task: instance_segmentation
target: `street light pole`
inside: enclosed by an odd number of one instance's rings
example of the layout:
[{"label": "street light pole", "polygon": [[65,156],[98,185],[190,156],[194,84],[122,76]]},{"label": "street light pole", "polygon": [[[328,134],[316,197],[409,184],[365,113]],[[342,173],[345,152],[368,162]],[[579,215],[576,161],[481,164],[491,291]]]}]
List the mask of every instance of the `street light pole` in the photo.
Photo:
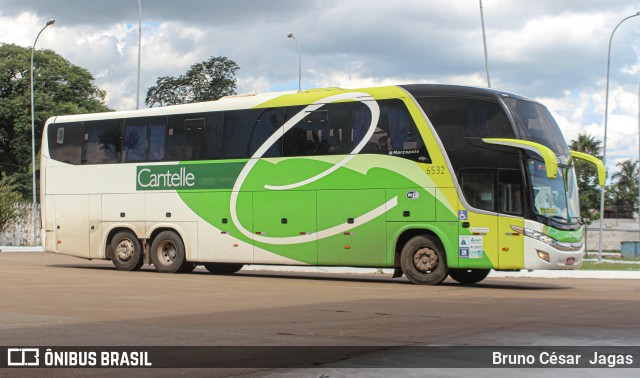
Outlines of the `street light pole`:
[{"label": "street light pole", "polygon": [[142,22],[142,13],[141,0],[138,0],[139,10],[139,27],[138,50],[138,55],[137,78],[137,87],[136,106],[136,110],[140,109],[139,108],[140,98],[140,77],[141,55],[141,44]]},{"label": "street light pole", "polygon": [[[640,11],[635,14],[627,17],[620,21],[614,29],[612,33],[609,41],[606,80],[605,105],[604,126],[603,153],[603,162],[606,168],[607,139],[608,123],[608,110],[609,88],[610,68],[611,46],[612,40],[615,33],[619,26],[625,21],[629,19],[640,15]],[[599,241],[598,262],[602,262],[602,250],[604,218],[605,188],[605,186],[602,186],[601,191],[600,216]]]},{"label": "street light pole", "polygon": [[484,49],[485,65],[487,78],[488,88],[491,88],[490,72],[489,68],[488,53],[486,37],[484,19],[483,15],[483,11],[482,0],[479,0],[480,9],[481,21],[482,29],[483,41]]},{"label": "street light pole", "polygon": [[287,34],[287,37],[292,39],[295,40],[297,48],[298,54],[298,91],[302,90],[301,89],[301,55],[299,43],[294,34],[290,32],[290,33]]},{"label": "street light pole", "polygon": [[50,19],[40,31],[34,41],[31,54],[30,77],[31,110],[31,121],[32,167],[32,180],[33,222],[33,244],[35,245],[37,238],[37,231],[36,188],[36,165],[35,138],[34,91],[34,52],[37,41],[42,32],[49,26],[55,23],[55,19]]}]

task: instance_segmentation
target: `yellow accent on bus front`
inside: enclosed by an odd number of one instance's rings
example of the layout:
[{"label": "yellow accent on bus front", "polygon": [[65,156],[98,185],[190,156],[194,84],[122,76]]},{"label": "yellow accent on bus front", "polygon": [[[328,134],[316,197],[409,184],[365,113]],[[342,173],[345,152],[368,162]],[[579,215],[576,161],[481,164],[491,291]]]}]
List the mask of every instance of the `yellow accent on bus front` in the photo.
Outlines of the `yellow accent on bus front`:
[{"label": "yellow accent on bus front", "polygon": [[532,151],[540,155],[545,162],[547,177],[554,180],[557,177],[558,163],[555,153],[547,147],[541,144],[525,140],[502,138],[483,138],[484,143],[500,145],[524,149]]},{"label": "yellow accent on bus front", "polygon": [[606,170],[603,162],[599,159],[591,155],[584,153],[576,151],[570,151],[571,157],[574,158],[586,161],[596,166],[598,175],[598,182],[601,187],[605,185],[606,175]]}]

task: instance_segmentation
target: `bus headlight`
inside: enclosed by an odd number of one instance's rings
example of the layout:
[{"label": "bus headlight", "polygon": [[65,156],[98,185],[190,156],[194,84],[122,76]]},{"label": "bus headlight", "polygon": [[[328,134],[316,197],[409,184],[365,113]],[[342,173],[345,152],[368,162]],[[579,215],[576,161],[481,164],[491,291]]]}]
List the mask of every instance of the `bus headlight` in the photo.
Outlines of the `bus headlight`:
[{"label": "bus headlight", "polygon": [[548,245],[553,245],[557,242],[555,240],[547,235],[537,231],[527,228],[523,228],[511,225],[513,231],[535,239],[540,241]]}]

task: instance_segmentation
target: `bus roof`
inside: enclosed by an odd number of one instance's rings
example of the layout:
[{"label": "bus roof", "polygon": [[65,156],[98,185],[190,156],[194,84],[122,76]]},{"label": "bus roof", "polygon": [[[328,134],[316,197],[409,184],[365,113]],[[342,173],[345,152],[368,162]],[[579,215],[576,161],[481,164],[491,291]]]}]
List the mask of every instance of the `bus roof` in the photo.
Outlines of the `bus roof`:
[{"label": "bus roof", "polygon": [[456,85],[434,84],[408,84],[399,86],[415,97],[446,96],[461,96],[480,97],[496,99],[506,97],[536,102],[534,100],[507,92],[497,90],[489,88],[476,87]]},{"label": "bus roof", "polygon": [[[318,88],[299,91],[288,91],[244,94],[227,96],[215,101],[211,101],[178,105],[150,108],[135,110],[59,116],[50,118],[46,123],[76,122],[107,119],[162,116],[176,114],[234,110],[247,109],[281,96],[324,91],[328,92],[346,90],[341,88],[332,87],[330,88]],[[408,84],[396,86],[405,90],[414,97],[445,96],[465,96],[489,98],[496,99],[502,97],[507,97],[528,100],[532,100],[506,92],[485,88],[455,85],[433,84]],[[352,90],[366,90],[366,88]]]}]

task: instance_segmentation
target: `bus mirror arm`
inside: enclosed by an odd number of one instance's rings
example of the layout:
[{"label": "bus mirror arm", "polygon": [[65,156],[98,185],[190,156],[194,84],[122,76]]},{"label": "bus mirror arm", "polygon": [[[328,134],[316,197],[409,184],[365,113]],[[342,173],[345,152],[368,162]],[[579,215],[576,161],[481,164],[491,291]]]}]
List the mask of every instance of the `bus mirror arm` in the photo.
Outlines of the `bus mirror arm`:
[{"label": "bus mirror arm", "polygon": [[578,159],[586,161],[592,164],[596,167],[597,171],[599,185],[602,187],[605,185],[606,177],[606,168],[601,160],[591,155],[584,153],[576,151],[570,151],[570,154],[573,159]]},{"label": "bus mirror arm", "polygon": [[541,156],[545,163],[546,174],[549,179],[554,179],[557,177],[558,167],[558,161],[554,152],[547,147],[541,144],[529,141],[517,139],[499,138],[483,138],[482,141],[488,144],[492,144],[513,147],[531,151]]}]

